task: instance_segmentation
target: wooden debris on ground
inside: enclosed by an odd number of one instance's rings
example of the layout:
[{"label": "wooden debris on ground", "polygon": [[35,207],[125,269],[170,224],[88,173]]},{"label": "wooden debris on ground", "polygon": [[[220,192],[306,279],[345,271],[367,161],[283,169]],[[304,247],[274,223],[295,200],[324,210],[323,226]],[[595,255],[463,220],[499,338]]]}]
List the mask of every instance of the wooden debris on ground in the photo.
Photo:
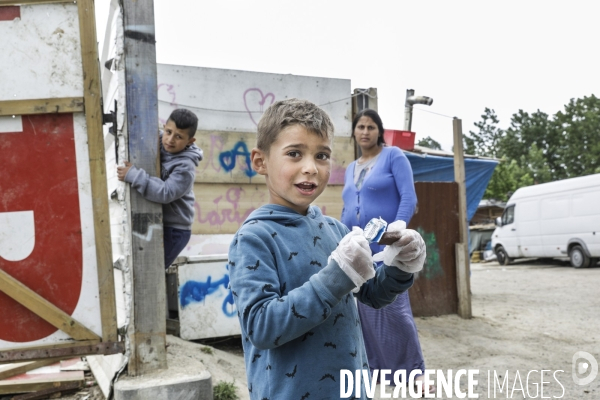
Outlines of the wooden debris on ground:
[{"label": "wooden debris on ground", "polygon": [[86,381],[84,371],[89,369],[86,362],[79,358],[75,358],[64,360],[55,358],[43,360],[6,364],[0,365],[0,395],[27,393],[11,398],[14,399],[31,400],[40,398],[49,398],[50,395],[57,394],[58,392],[73,391],[86,386]]}]

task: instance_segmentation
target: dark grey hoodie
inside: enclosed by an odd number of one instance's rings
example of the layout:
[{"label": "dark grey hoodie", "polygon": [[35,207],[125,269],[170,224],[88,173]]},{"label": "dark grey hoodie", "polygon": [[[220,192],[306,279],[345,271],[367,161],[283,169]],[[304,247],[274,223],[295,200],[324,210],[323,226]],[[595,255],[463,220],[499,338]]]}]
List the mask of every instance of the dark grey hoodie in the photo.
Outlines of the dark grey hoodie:
[{"label": "dark grey hoodie", "polygon": [[195,178],[195,168],[203,158],[203,151],[194,144],[192,144],[179,153],[171,154],[164,149],[160,139],[161,169],[161,178],[152,177],[142,169],[132,166],[125,177],[125,181],[131,183],[132,188],[136,189],[146,199],[163,205],[163,225],[177,229],[190,230],[193,222],[195,197],[193,191],[193,186]]}]

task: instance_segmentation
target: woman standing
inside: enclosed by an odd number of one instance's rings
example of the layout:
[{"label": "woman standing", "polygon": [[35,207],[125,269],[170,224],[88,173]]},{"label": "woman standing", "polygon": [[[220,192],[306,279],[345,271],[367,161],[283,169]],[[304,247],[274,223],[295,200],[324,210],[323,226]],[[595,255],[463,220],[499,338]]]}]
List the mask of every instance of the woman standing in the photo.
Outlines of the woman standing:
[{"label": "woman standing", "polygon": [[[346,168],[343,195],[344,206],[340,220],[351,230],[354,225],[363,228],[373,218],[381,217],[389,224],[398,220],[404,221],[408,224],[415,210],[417,202],[410,163],[402,151],[396,147],[385,147],[383,137],[384,131],[381,119],[375,110],[365,109],[357,114],[352,123],[353,138],[360,147],[362,156]],[[407,378],[413,369],[425,370],[422,353],[407,290],[387,307],[377,310],[361,304],[358,307],[370,369],[406,370]],[[370,245],[373,254],[380,252],[386,247],[375,243]]]}]

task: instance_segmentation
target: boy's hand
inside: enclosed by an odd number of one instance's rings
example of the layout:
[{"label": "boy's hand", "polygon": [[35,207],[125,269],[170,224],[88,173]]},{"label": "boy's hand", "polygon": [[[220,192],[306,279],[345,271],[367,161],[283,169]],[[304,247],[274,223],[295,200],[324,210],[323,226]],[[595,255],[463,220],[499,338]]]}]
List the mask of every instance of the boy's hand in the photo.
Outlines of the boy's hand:
[{"label": "boy's hand", "polygon": [[[412,229],[402,229],[400,233],[400,239],[395,242],[391,245],[386,246],[383,252],[383,258],[384,264],[396,267],[406,272],[413,273],[420,271],[423,267],[426,256],[426,246],[420,234]],[[388,227],[388,231],[394,231],[394,226],[395,222]]]},{"label": "boy's hand", "polygon": [[132,165],[130,162],[126,161],[124,161],[125,166],[118,166],[117,169],[117,176],[119,181],[124,181],[126,175]]},{"label": "boy's hand", "polygon": [[340,242],[338,246],[331,254],[331,258],[335,260],[340,267],[358,288],[368,280],[375,276],[375,271],[373,267],[373,261],[371,251],[368,242],[364,236],[361,228],[354,227],[352,231],[345,236]]}]

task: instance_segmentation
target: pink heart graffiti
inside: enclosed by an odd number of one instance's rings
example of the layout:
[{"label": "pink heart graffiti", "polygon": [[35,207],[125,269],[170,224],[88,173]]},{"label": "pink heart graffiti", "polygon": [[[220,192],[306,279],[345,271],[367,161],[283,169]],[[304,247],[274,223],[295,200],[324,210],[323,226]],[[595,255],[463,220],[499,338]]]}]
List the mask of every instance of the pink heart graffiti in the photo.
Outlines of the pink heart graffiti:
[{"label": "pink heart graffiti", "polygon": [[[247,111],[251,119],[256,126],[257,122],[254,118],[253,113],[262,113],[266,107],[270,106],[274,101],[275,97],[273,93],[268,93],[264,94],[259,88],[250,88],[245,91],[243,96],[244,100],[244,104]],[[256,99],[257,96],[249,96],[247,95],[252,92],[257,92],[260,97]],[[254,107],[258,106],[260,110],[253,109],[252,111],[249,107],[249,104]],[[269,103],[265,105],[268,99],[270,99]]]}]

